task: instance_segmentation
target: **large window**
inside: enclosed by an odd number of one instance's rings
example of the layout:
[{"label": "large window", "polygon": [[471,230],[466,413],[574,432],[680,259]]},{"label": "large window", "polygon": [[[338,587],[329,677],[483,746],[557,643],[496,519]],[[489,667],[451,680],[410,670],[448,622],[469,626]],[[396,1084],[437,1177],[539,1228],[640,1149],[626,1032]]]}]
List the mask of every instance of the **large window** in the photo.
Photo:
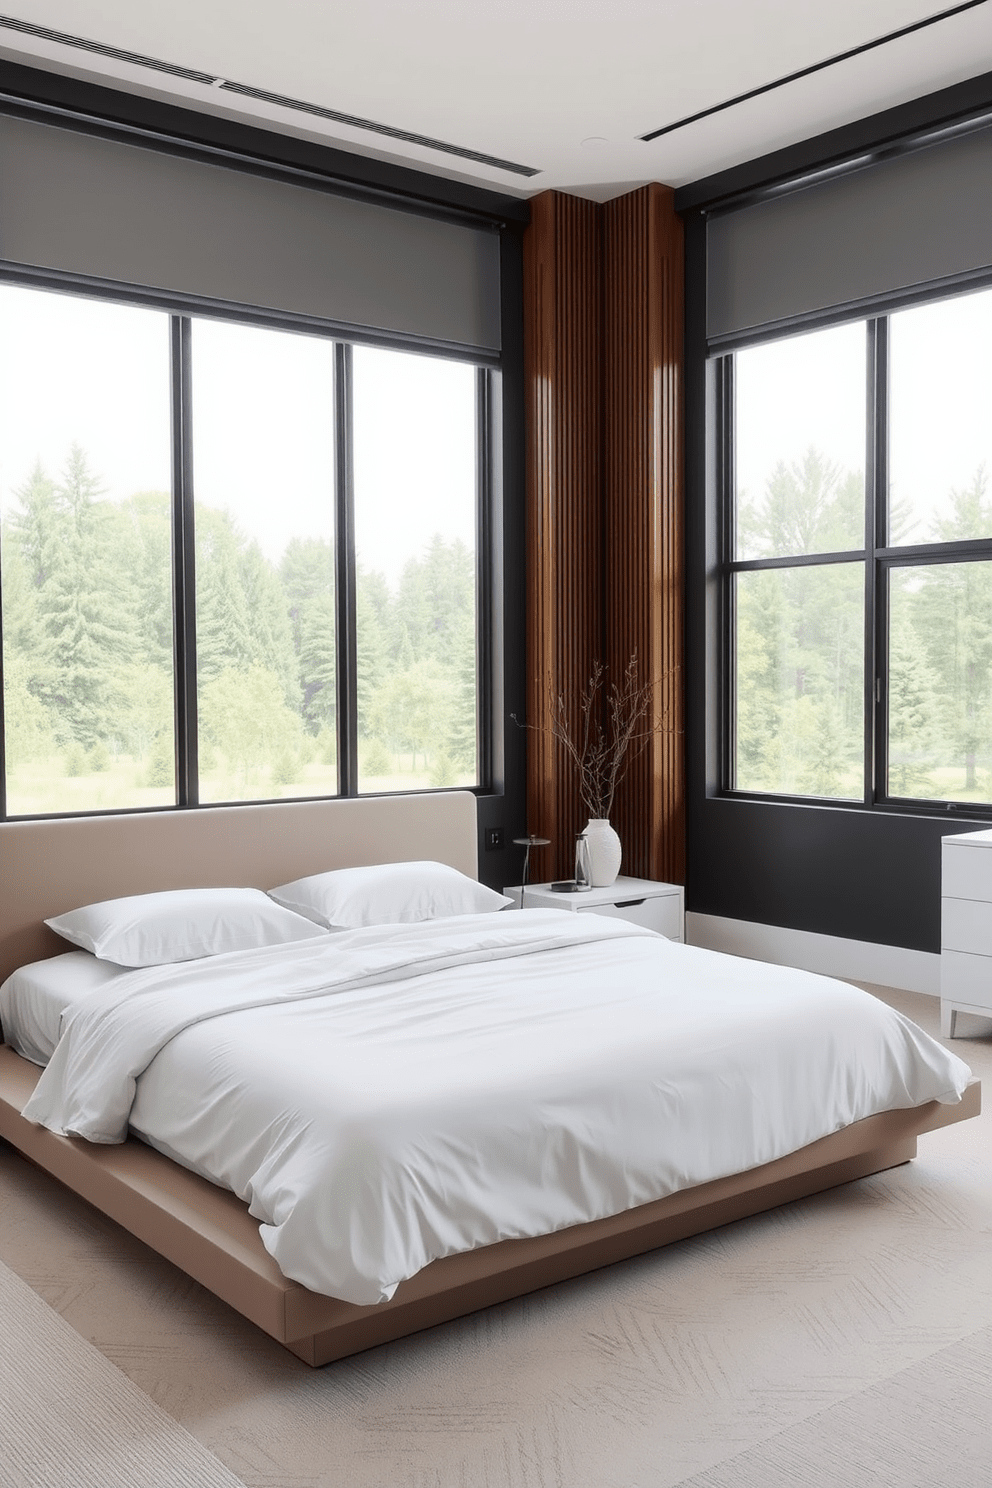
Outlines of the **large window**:
[{"label": "large window", "polygon": [[0,471],[4,737],[8,812],[15,815],[159,805],[174,800],[173,731],[174,664],[169,494],[171,482],[169,320],[165,314],[4,286],[0,288]]},{"label": "large window", "polygon": [[0,552],[5,815],[14,816],[483,784],[479,697],[482,615],[478,582],[491,373],[461,360],[341,343],[330,338],[4,284],[0,289]]},{"label": "large window", "polygon": [[408,771],[434,786],[453,786],[475,778],[477,725],[476,566],[477,471],[475,370],[467,365],[420,358],[367,347],[354,348],[354,429],[359,789],[401,788]]},{"label": "large window", "polygon": [[335,531],[334,346],[326,340],[198,319],[191,326],[191,382],[196,601],[195,606],[199,800],[213,802],[258,796],[333,794],[337,792],[335,721]]},{"label": "large window", "polygon": [[742,792],[840,801],[992,804],[992,361],[992,291],[981,290],[875,317],[743,348],[717,361],[728,516],[724,560],[727,631],[727,787]]}]

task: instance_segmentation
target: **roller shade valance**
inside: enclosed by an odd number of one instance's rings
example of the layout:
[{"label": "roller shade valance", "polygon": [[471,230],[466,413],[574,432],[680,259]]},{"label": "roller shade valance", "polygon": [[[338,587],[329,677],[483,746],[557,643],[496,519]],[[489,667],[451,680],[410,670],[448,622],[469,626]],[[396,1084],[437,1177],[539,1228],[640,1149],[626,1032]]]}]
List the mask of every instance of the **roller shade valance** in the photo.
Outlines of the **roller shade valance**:
[{"label": "roller shade valance", "polygon": [[713,215],[707,223],[707,337],[713,341],[809,314],[866,301],[898,291],[992,266],[992,127],[985,127],[744,208]]},{"label": "roller shade valance", "polygon": [[499,350],[499,233],[357,200],[243,170],[6,115],[0,117],[0,258],[10,263],[89,276],[147,288],[322,318],[343,325],[442,341],[488,352]]}]

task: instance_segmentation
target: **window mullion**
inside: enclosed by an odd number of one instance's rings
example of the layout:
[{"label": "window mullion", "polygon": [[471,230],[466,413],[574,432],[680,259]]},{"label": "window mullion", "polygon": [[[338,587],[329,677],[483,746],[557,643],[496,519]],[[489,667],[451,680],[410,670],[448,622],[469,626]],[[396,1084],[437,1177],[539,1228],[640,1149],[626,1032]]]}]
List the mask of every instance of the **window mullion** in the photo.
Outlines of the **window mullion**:
[{"label": "window mullion", "polygon": [[888,761],[888,571],[878,557],[889,538],[888,481],[888,319],[882,316],[870,322],[869,454],[868,500],[866,504],[866,626],[871,631],[868,638],[870,666],[866,666],[866,722],[871,742],[871,772],[866,775],[866,805],[887,798]]},{"label": "window mullion", "polygon": [[175,724],[177,805],[194,806],[199,803],[198,780],[194,498],[193,491],[191,371],[191,322],[188,316],[171,315],[170,319],[173,522],[173,576]]},{"label": "window mullion", "polygon": [[336,696],[339,790],[342,795],[354,796],[358,794],[357,641],[356,557],[355,548],[353,432],[353,360],[351,347],[343,342],[335,345],[335,583],[336,605]]},{"label": "window mullion", "polygon": [[496,669],[494,665],[495,631],[494,599],[495,579],[493,564],[493,480],[495,465],[493,454],[495,443],[493,373],[481,366],[476,373],[476,692],[477,699],[476,736],[477,775],[480,786],[491,788],[493,781],[494,692],[496,687]]},{"label": "window mullion", "polygon": [[721,629],[723,653],[721,670],[725,680],[723,692],[724,726],[720,731],[724,752],[720,775],[726,789],[736,790],[737,732],[737,708],[736,577],[730,566],[737,557],[736,531],[737,507],[736,472],[735,365],[734,355],[722,359],[717,389],[717,416],[720,424],[719,441],[722,465],[719,477],[725,496],[722,508],[719,561],[724,571],[724,580],[721,590]]}]

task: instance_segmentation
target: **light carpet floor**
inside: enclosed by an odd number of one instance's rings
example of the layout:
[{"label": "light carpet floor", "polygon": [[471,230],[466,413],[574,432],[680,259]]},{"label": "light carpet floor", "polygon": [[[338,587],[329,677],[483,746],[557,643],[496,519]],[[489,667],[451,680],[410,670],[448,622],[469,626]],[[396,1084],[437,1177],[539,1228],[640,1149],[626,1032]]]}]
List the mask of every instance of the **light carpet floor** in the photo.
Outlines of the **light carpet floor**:
[{"label": "light carpet floor", "polygon": [[[251,1488],[674,1488],[860,1488],[864,1484],[909,1488],[977,1488],[992,1481],[987,1461],[992,1396],[992,1026],[962,1017],[955,1047],[984,1080],[990,1115],[923,1137],[914,1163],[313,1372],[148,1250],[5,1149],[0,1150],[0,1258],[155,1402]],[[938,1003],[921,995],[883,994],[935,1034]]]},{"label": "light carpet floor", "polygon": [[5,1488],[244,1488],[218,1460],[75,1331],[24,1282],[5,1266],[0,1265],[0,1483]]}]

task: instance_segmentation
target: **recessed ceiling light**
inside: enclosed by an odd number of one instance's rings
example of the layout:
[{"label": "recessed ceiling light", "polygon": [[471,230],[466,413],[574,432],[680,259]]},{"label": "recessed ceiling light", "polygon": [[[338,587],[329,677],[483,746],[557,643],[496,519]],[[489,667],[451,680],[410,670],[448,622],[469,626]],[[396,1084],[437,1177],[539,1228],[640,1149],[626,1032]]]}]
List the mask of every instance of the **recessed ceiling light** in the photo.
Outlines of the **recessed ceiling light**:
[{"label": "recessed ceiling light", "polygon": [[606,137],[598,136],[590,136],[581,141],[582,147],[599,148],[610,143]]}]

